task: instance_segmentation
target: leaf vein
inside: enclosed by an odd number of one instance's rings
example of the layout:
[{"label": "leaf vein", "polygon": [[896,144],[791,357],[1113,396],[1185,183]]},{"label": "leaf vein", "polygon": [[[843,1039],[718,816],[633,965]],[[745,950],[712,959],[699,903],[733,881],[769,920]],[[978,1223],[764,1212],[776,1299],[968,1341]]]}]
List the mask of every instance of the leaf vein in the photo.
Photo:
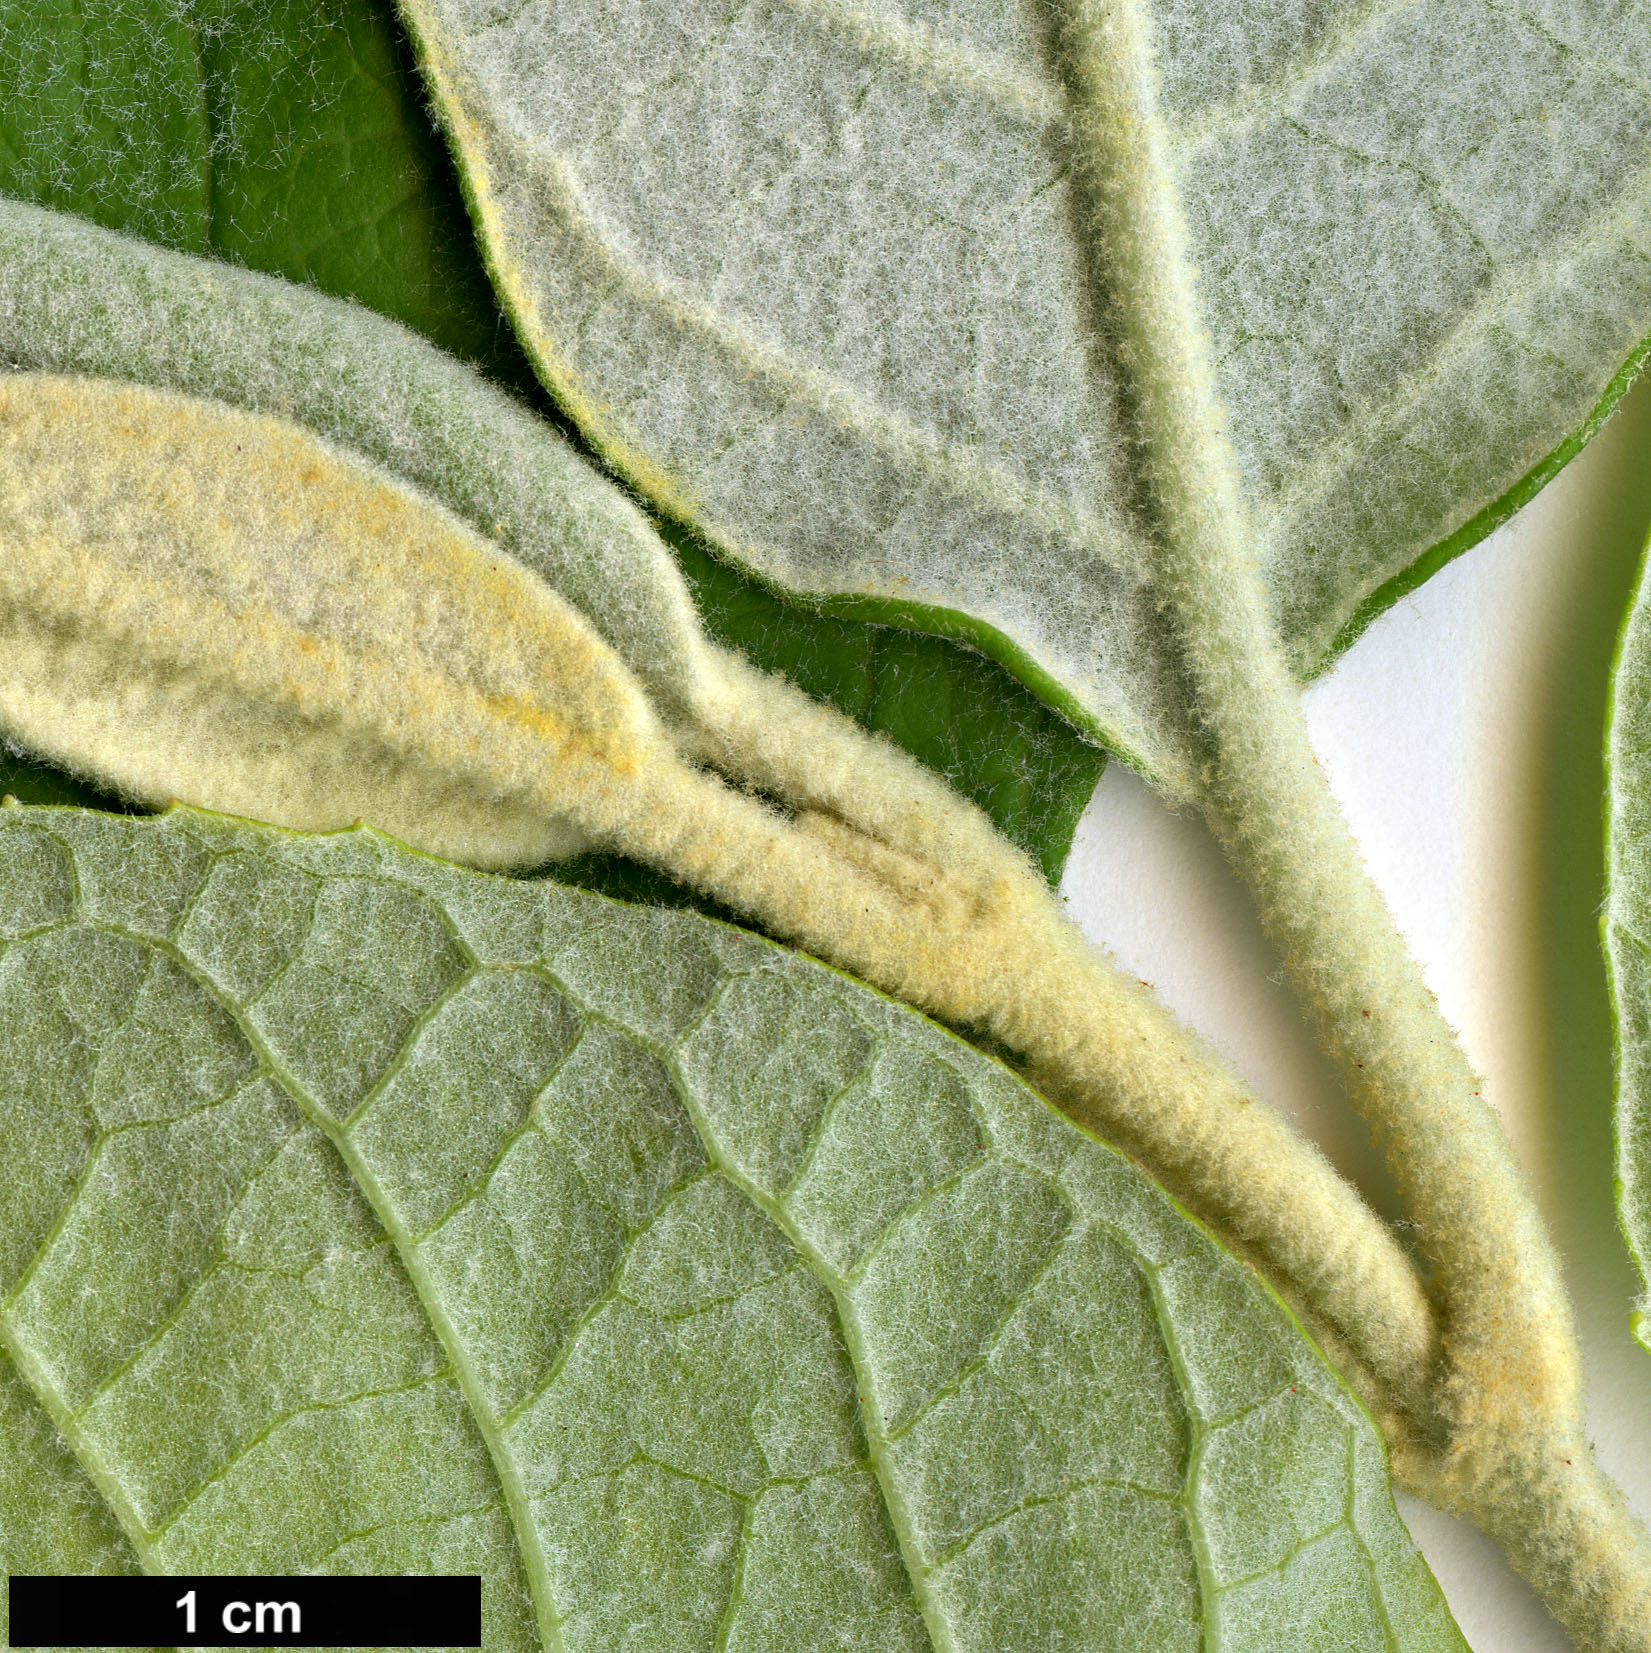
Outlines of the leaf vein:
[{"label": "leaf vein", "polygon": [[1286,108],[1295,92],[1312,83],[1320,74],[1350,56],[1368,36],[1400,13],[1417,8],[1418,0],[1368,0],[1314,46],[1291,61],[1280,74],[1268,80],[1249,82],[1230,98],[1203,106],[1193,118],[1172,127],[1172,140],[1180,150],[1194,151],[1222,133]]},{"label": "leaf vein", "polygon": [[273,1078],[290,1095],[304,1115],[327,1137],[385,1230],[437,1338],[447,1354],[462,1397],[473,1418],[498,1477],[549,1653],[565,1653],[561,1615],[550,1593],[549,1570],[517,1464],[507,1450],[496,1419],[484,1401],[480,1380],[414,1245],[400,1223],[393,1206],[337,1121],[314,1101],[263,1040],[243,1009],[171,942],[107,923],[100,927],[146,944],[167,955],[225,1009]]},{"label": "leaf vein", "polygon": [[391,1399],[414,1394],[435,1384],[450,1381],[453,1373],[444,1366],[407,1384],[361,1391],[333,1401],[318,1401],[293,1408],[273,1418],[262,1428],[237,1446],[230,1456],[209,1475],[185,1492],[170,1514],[151,1533],[152,1542],[157,1546],[164,1542],[165,1537],[211,1489],[223,1483],[239,1464],[288,1425],[309,1417],[348,1410],[370,1400]]},{"label": "leaf vein", "polygon": [[1044,1259],[1026,1286],[1018,1293],[990,1331],[980,1353],[964,1364],[953,1378],[935,1390],[905,1419],[887,1432],[886,1439],[892,1446],[914,1429],[939,1406],[960,1392],[981,1371],[989,1364],[1012,1323],[1042,1282],[1054,1269],[1067,1251],[1082,1235],[1082,1229],[1065,1235]]},{"label": "leaf vein", "polygon": [[[1052,537],[1065,537],[1093,553],[1103,565],[1126,571],[1141,565],[1141,555],[1121,528],[1071,500],[1055,497],[986,461],[980,454],[947,441],[833,373],[804,364],[784,348],[696,300],[604,236],[565,157],[534,148],[540,181],[547,185],[566,230],[639,305],[707,338],[733,358],[744,375],[784,389],[788,397],[983,511],[1010,511]],[[719,541],[732,548],[738,536],[719,524]]]},{"label": "leaf vein", "polygon": [[[1319,499],[1340,476],[1348,460],[1367,448],[1373,432],[1416,404],[1438,378],[1440,366],[1477,326],[1531,294],[1530,272],[1552,261],[1549,250],[1537,246],[1524,258],[1495,265],[1493,276],[1433,349],[1408,372],[1394,377],[1387,394],[1370,402],[1329,441],[1276,498],[1269,537],[1280,539],[1288,523]],[[1605,247],[1614,235],[1633,236],[1651,203],[1651,165],[1626,171],[1621,191],[1590,220],[1589,229],[1573,238],[1574,249],[1565,262]],[[1462,512],[1465,518],[1479,508],[1476,503]]]}]

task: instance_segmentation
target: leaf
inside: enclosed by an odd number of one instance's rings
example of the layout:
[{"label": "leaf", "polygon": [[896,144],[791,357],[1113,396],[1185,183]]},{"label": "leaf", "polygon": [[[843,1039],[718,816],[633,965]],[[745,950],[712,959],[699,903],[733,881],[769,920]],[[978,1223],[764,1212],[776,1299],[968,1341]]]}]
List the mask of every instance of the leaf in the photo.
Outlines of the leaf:
[{"label": "leaf", "polygon": [[677,554],[709,633],[744,652],[761,668],[781,675],[909,751],[985,811],[1004,835],[1034,856],[1051,885],[1058,883],[1077,825],[1097,786],[1106,756],[984,653],[943,638],[899,628],[814,615],[781,600],[710,553],[698,539],[665,522],[660,529]]},{"label": "leaf", "polygon": [[[1651,583],[1644,569],[1625,618],[1613,670],[1607,729],[1605,820],[1606,824],[1607,892],[1601,923],[1614,1026],[1617,1081],[1616,1115],[1618,1208],[1627,1244],[1643,1283],[1651,1288],[1651,594]],[[1635,1335],[1651,1351],[1651,1314],[1643,1299],[1632,1318]]]},{"label": "leaf", "polygon": [[362,832],[312,840],[179,811],[155,822],[13,807],[0,816],[0,1028],[7,1046],[0,1146],[13,1173],[0,1187],[0,1399],[22,1422],[0,1434],[5,1561],[81,1568],[115,1550],[82,1485],[54,1527],[19,1519],[73,1480],[29,1396],[59,1429],[151,1570],[481,1570],[489,1645],[579,1649],[1086,1649],[1460,1648],[1436,1591],[1392,1511],[1376,1433],[1268,1292],[1123,1160],[1060,1118],[1006,1071],[905,1009],[804,958],[694,915],[625,908],[579,891],[468,874]]},{"label": "leaf", "polygon": [[[1170,293],[1195,273],[1219,406],[1199,413],[1230,435],[1248,502],[1251,536],[1295,671],[1310,676],[1386,604],[1510,513],[1592,432],[1631,377],[1651,328],[1651,51],[1646,0],[1258,5],[865,6],[839,0],[614,7],[552,0],[403,0],[455,146],[499,288],[542,375],[591,441],[653,500],[765,578],[838,609],[969,637],[1178,798],[1195,794],[1197,710],[1190,704],[1154,558],[1161,475],[1136,373],[1159,359],[1145,332],[1179,325]],[[1157,285],[1103,226],[1135,181],[1132,145],[1162,162],[1165,185],[1129,209],[1187,223],[1173,280]],[[1129,55],[1138,28],[1153,38],[1138,65]]]},{"label": "leaf", "polygon": [[[943,836],[953,857],[973,843],[1017,880],[1019,861],[953,793],[891,748],[705,640],[678,569],[639,512],[519,405],[389,322],[299,288],[139,244],[60,215],[0,199],[0,349],[13,364],[135,377],[167,393],[32,373],[0,380],[6,438],[0,460],[14,475],[0,511],[0,535],[10,542],[3,728],[27,746],[149,803],[175,797],[304,827],[375,818],[429,849],[490,865],[525,865],[574,841],[545,827],[578,799],[556,800],[550,729],[510,730],[518,700],[581,694],[577,675],[521,687],[510,676],[543,641],[535,618],[568,600],[617,652],[595,675],[626,679],[621,699],[648,700],[648,726],[666,727],[678,780],[685,760],[800,811],[868,825],[880,844],[927,857]],[[467,718],[509,681],[481,769],[449,753],[424,701],[364,734],[359,701],[334,706],[337,677],[317,689],[308,632],[400,584],[410,631],[392,647],[438,661]],[[485,563],[514,558],[480,589],[437,599],[402,564],[423,557],[432,494],[486,543],[443,514],[435,536]],[[681,813],[673,806],[647,831],[650,864],[679,871]],[[579,834],[640,853],[603,782],[610,796]],[[514,825],[480,822],[506,795],[529,809]],[[321,583],[300,601],[282,560]],[[274,623],[239,647],[246,610]],[[356,665],[395,698],[395,676],[360,660]],[[767,832],[776,818],[746,808],[749,828]],[[146,696],[141,733],[131,727],[132,695]],[[346,759],[333,733],[367,740]],[[333,627],[347,653],[360,623]],[[358,569],[359,590],[337,585],[343,567]],[[444,619],[432,629],[420,608],[433,602]],[[464,613],[482,629],[449,635]],[[434,792],[409,776],[422,760]]]},{"label": "leaf", "polygon": [[378,9],[359,0],[337,0],[323,11],[308,0],[126,0],[72,6],[5,0],[0,13],[0,189],[187,252],[216,255],[356,300],[406,323],[456,355],[482,361],[493,376],[524,391],[534,382],[502,324],[468,230],[450,169],[411,91],[397,36]]},{"label": "leaf", "polygon": [[605,843],[628,784],[674,754],[647,693],[585,619],[532,573],[419,495],[330,449],[299,425],[108,381],[12,374],[0,380],[0,708],[19,739],[155,807],[179,797],[309,831],[371,820],[427,850],[481,866],[533,866],[588,846],[595,816]]},{"label": "leaf", "polygon": [[[193,253],[209,253],[361,302],[412,327],[521,395],[542,401],[533,372],[494,303],[446,156],[423,114],[397,33],[383,6],[353,0],[319,9],[311,0],[132,1],[119,6],[39,7],[30,0],[0,0],[0,188]],[[987,809],[1004,832],[1036,856],[1054,881],[1105,757],[977,651],[878,627],[827,620],[778,602],[679,534],[674,539],[712,633],[904,745]],[[57,801],[23,779],[9,789],[32,801]],[[98,64],[89,79],[74,67]]]},{"label": "leaf", "polygon": [[[372,820],[419,849],[484,867],[528,866],[593,845],[626,854],[1015,1058],[1051,1100],[1125,1147],[1244,1250],[1315,1326],[1406,1453],[1414,1439],[1394,1409],[1430,1360],[1435,1326],[1416,1266],[1372,1210],[1135,980],[1086,943],[1027,859],[939,779],[840,715],[704,646],[664,579],[620,589],[618,636],[636,671],[556,589],[428,497],[289,420],[167,391],[82,377],[15,373],[0,380],[0,708],[14,737],[153,806],[173,799],[312,832]],[[433,394],[445,434],[435,473],[457,456],[461,499],[497,498],[492,527],[507,543],[548,525],[563,541],[537,544],[562,586],[601,599],[627,560],[645,577],[659,571],[610,514],[529,448],[438,379]],[[269,284],[247,277],[237,306],[211,273],[217,321],[256,364],[280,359],[324,420],[363,383],[368,438],[396,429],[407,395],[394,351],[371,351],[362,373],[305,373],[312,352],[328,361],[338,320],[323,300],[300,302],[297,352],[261,343]],[[187,367],[200,359],[199,293],[188,281],[156,281],[173,319],[167,347]],[[84,226],[37,261],[72,291],[88,284]],[[73,339],[61,290],[44,280],[31,297]],[[470,464],[479,413],[493,469]],[[612,548],[590,568],[573,559],[582,544]],[[147,256],[146,274],[177,277],[176,261]],[[241,357],[220,346],[209,370],[233,372]]]}]

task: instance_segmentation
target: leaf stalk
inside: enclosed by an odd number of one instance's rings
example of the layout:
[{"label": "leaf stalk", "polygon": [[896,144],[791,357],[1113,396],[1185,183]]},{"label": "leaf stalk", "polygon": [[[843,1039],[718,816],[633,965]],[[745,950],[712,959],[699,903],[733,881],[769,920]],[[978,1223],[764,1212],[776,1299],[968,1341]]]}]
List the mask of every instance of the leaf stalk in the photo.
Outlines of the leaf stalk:
[{"label": "leaf stalk", "polygon": [[1393,1441],[1398,1472],[1437,1501],[1462,1509],[1498,1538],[1582,1647],[1651,1648],[1651,1551],[1643,1531],[1592,1461],[1582,1434],[1580,1355],[1555,1256],[1529,1191],[1480,1085],[1369,876],[1315,757],[1252,544],[1237,461],[1215,383],[1173,164],[1164,140],[1150,21],[1132,0],[1079,0],[1063,16],[1058,55],[1072,106],[1096,306],[1129,387],[1149,518],[1158,548],[1158,584],[1199,718],[1205,816],[1250,888],[1302,1001],[1391,1167],[1430,1262],[1439,1336],[1437,1364],[1425,1381],[1433,1412]]}]

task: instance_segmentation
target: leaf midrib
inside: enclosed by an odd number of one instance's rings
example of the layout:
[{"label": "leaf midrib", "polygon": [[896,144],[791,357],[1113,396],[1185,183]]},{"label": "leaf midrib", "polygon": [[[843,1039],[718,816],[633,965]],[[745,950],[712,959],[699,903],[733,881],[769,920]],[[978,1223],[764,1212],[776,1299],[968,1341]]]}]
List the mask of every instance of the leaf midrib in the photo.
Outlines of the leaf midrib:
[{"label": "leaf midrib", "polygon": [[[751,546],[733,522],[700,522],[743,573],[825,611],[970,638],[1075,726],[1107,745],[1169,793],[1187,797],[1193,788],[1190,772],[1167,750],[1162,735],[1081,687],[1082,671],[1068,659],[1060,680],[1002,629],[1002,616],[962,613],[940,596],[916,603],[892,592],[818,590],[820,581],[778,575],[764,548]],[[1455,510],[1458,527],[1413,552],[1395,571],[1372,569],[1365,594],[1337,603],[1333,612],[1291,610],[1290,664],[1303,682],[1324,671],[1375,615],[1482,537],[1557,469],[1595,429],[1622,389],[1621,374],[1582,426],[1493,499]],[[1207,135],[1203,122],[1220,125],[1283,105],[1392,17],[1414,7],[1414,0],[1357,0],[1317,39],[1298,45],[1279,70],[1183,116],[1154,100],[1153,129],[1178,165]],[[913,65],[927,48],[955,57],[966,67],[963,84],[1000,65],[968,42],[927,42],[922,29],[880,7],[860,7],[847,0],[783,0],[788,9]],[[1346,465],[1351,438],[1343,430],[1312,475],[1292,478],[1290,488],[1276,499],[1246,488],[1257,529],[1276,541]],[[433,22],[432,0],[402,0],[429,73],[456,108],[471,105],[475,85]],[[586,432],[613,461],[670,511],[698,523],[697,506],[615,427]],[[505,293],[507,307],[529,322],[523,334],[562,402],[579,413],[585,400],[578,376],[556,356],[556,339],[534,336],[529,295]],[[487,199],[489,161],[460,144],[460,160],[475,171],[479,187],[466,184],[489,241],[498,242]],[[1620,187],[1595,218],[1595,240],[1628,208]],[[1484,0],[1485,8],[1513,26],[1532,24],[1522,9]],[[1407,377],[1406,389],[1435,373],[1446,340]],[[1584,75],[1621,80],[1621,73],[1582,54]],[[1408,404],[1394,392],[1375,411],[1379,422]],[[1104,8],[1091,2],[1068,10],[1091,18]],[[1491,282],[1495,299],[1504,299],[1511,277]],[[1157,10],[1132,4],[1127,9],[1155,19]],[[1576,53],[1579,49],[1555,37],[1554,45]],[[617,248],[592,243],[605,258]]]}]

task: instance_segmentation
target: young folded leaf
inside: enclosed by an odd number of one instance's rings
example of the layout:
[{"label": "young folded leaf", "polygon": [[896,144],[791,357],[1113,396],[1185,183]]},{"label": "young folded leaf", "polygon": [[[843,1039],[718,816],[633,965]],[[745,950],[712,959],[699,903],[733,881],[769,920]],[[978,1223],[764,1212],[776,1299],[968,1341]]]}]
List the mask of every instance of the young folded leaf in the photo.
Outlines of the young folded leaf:
[{"label": "young folded leaf", "polygon": [[[719,749],[744,738],[718,726],[753,676],[740,656],[707,641],[676,560],[645,517],[552,429],[476,374],[383,318],[303,288],[143,245],[69,217],[0,197],[0,361],[17,366],[120,377],[287,416],[354,449],[436,498],[572,599],[655,693]],[[931,679],[923,714],[901,716],[898,705],[863,708],[942,762],[963,789],[993,801],[999,820],[1055,874],[1100,757],[1035,726],[1035,706],[998,705],[996,687],[944,660],[911,658]],[[866,643],[838,648],[782,617],[762,613],[733,620],[736,635],[758,634],[830,681],[832,657],[871,692],[879,681]],[[959,692],[971,732],[936,724],[936,707],[956,711]],[[739,609],[741,596],[719,581],[717,601]]]},{"label": "young folded leaf", "polygon": [[578,891],[464,873],[366,833],[307,839],[181,811],[155,822],[20,807],[0,813],[0,1021],[8,1042],[0,1153],[35,1173],[0,1181],[0,1555],[7,1570],[459,1572],[483,1576],[484,1645],[498,1653],[789,1653],[840,1647],[887,1653],[1462,1652],[1463,1644],[1391,1504],[1376,1432],[1268,1290],[1124,1160],[1059,1117],[1003,1068],[907,1010],[800,956],[698,916],[627,908]]},{"label": "young folded leaf", "polygon": [[[1294,671],[1308,676],[1385,604],[1493,526],[1579,447],[1627,382],[1618,372],[1651,333],[1650,3],[1522,6],[1477,0],[1297,6],[1181,3],[863,6],[847,0],[657,0],[623,7],[563,0],[402,0],[452,137],[500,290],[541,373],[591,440],[647,493],[766,578],[852,609],[969,635],[1179,798],[1196,795],[1199,703],[1187,690],[1156,567],[1156,462],[1140,443],[1141,373],[1157,370],[1138,303],[1173,325],[1177,302],[1107,229],[1118,168],[1141,133],[1164,160],[1152,207],[1183,215],[1215,391],[1211,414],[1231,441],[1248,502],[1251,543]],[[1095,61],[1117,64],[1126,85],[1096,102]]]},{"label": "young folded leaf", "polygon": [[[1083,943],[1031,866],[980,815],[912,761],[781,683],[748,672],[696,685],[707,722],[686,726],[546,583],[432,503],[291,422],[107,380],[0,375],[0,732],[153,806],[173,798],[312,831],[369,819],[424,849],[482,866],[532,865],[594,844],[659,868],[952,1022],[990,1031],[1078,1116],[1105,1127],[1270,1266],[1337,1347],[1403,1442],[1434,1335],[1415,1272],[1385,1229],[1313,1151],[1251,1097],[1132,981]],[[739,780],[757,780],[783,810],[728,785],[707,762]]]},{"label": "young folded leaf", "polygon": [[290,419],[345,445],[427,492],[544,578],[590,617],[652,693],[687,712],[716,671],[681,574],[642,514],[547,426],[478,375],[382,317],[294,285],[148,246],[65,215],[0,197],[0,361],[10,366],[127,379]]},{"label": "young folded leaf", "polygon": [[[506,387],[543,404],[533,370],[498,310],[444,145],[431,124],[390,0],[191,1],[186,19],[173,0],[128,0],[117,7],[41,6],[34,0],[0,0],[0,190],[192,253],[207,253],[357,302],[404,323]],[[1063,719],[975,650],[941,638],[825,616],[780,599],[708,554],[692,535],[673,536],[710,634],[904,745],[978,803],[1056,879],[1104,758]],[[88,86],[79,66],[90,61],[103,69]]]}]

